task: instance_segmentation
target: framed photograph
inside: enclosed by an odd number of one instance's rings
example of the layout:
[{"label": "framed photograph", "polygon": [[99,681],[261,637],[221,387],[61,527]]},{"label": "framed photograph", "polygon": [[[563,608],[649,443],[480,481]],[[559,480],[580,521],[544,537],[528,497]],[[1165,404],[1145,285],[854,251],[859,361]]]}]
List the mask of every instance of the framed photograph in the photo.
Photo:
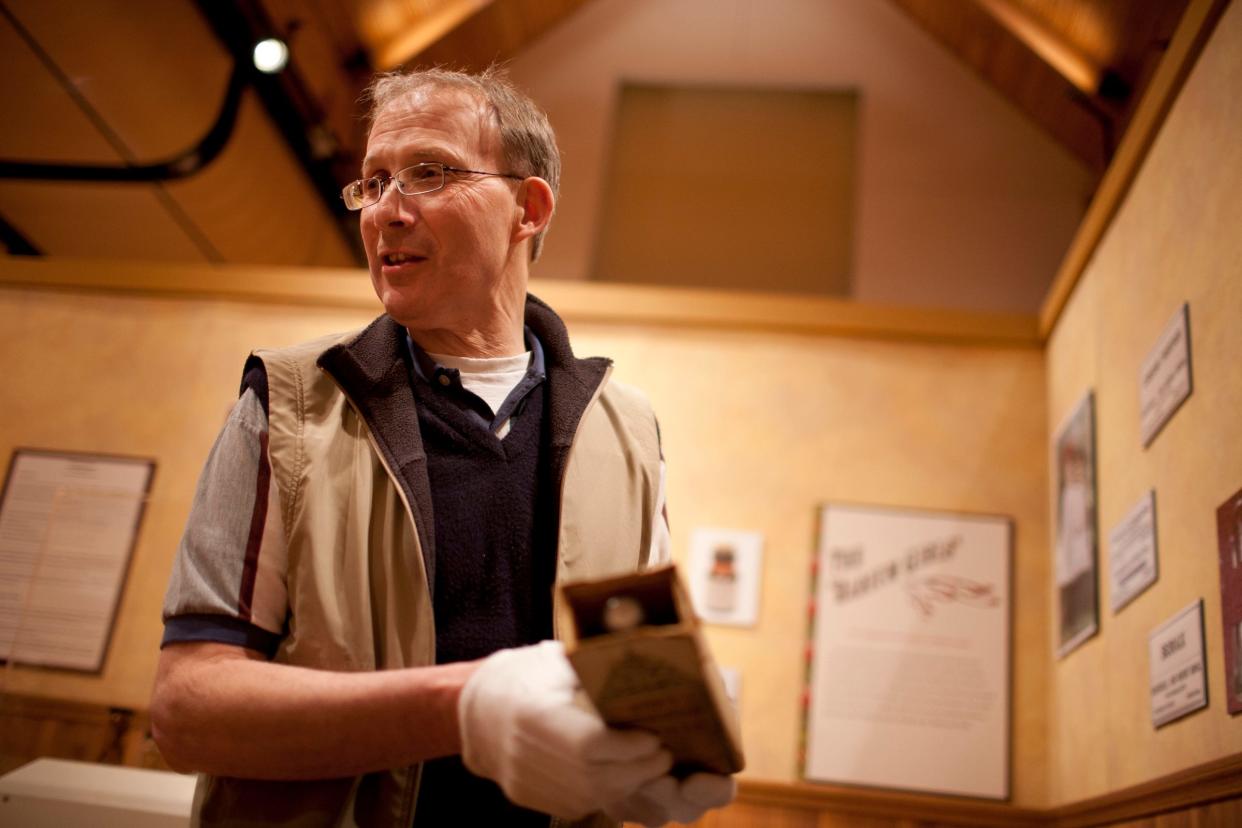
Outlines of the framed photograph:
[{"label": "framed photograph", "polygon": [[98,673],[102,668],[155,467],[153,459],[19,449],[12,456],[0,500],[0,660]]},{"label": "framed photograph", "polygon": [[803,773],[807,780],[1003,800],[1009,797],[1010,774],[1011,552],[1012,522],[1005,517],[838,504],[821,507],[818,548],[814,560]]},{"label": "framed photograph", "polygon": [[1242,488],[1219,506],[1216,513],[1220,574],[1221,604],[1225,663],[1227,709],[1231,715],[1242,712]]},{"label": "framed photograph", "polygon": [[687,574],[692,601],[700,618],[707,623],[749,627],[757,625],[758,617],[763,537],[759,532],[716,528],[700,528],[693,531],[691,538],[689,568]]},{"label": "framed photograph", "polygon": [[1057,641],[1056,654],[1062,658],[1098,632],[1097,517],[1095,478],[1094,396],[1089,392],[1075,408],[1057,432],[1054,442],[1054,461],[1056,488],[1055,523],[1055,565]]}]

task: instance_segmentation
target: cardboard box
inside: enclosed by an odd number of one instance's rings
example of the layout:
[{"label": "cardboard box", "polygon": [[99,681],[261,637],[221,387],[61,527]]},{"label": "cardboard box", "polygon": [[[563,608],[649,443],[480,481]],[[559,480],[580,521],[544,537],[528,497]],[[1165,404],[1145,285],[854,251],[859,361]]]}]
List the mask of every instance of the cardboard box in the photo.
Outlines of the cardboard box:
[{"label": "cardboard box", "polygon": [[675,758],[674,774],[681,776],[703,770],[729,775],[744,767],[737,713],[726,695],[722,679],[703,638],[687,592],[673,565],[610,579],[561,585],[558,624],[570,660],[586,693],[605,721],[614,727],[643,729],[656,733]]}]

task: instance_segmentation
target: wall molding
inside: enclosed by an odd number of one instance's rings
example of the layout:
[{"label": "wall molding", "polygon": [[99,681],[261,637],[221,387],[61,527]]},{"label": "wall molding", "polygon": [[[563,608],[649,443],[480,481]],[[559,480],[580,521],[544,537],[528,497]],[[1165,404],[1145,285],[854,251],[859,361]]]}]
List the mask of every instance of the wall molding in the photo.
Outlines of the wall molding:
[{"label": "wall molding", "polygon": [[1047,810],[1048,824],[1058,828],[1080,828],[1111,824],[1124,820],[1135,820],[1206,805],[1221,801],[1242,798],[1242,753],[1238,753],[1105,795]]},{"label": "wall molding", "polygon": [[[876,306],[813,296],[532,279],[530,290],[550,303],[567,321],[624,325],[632,324],[912,341],[1039,349],[1042,345],[1035,315]],[[378,313],[381,309],[365,270],[236,265],[221,266],[80,260],[60,258],[0,257],[0,287],[23,289],[120,294],[173,299],[196,299],[360,309]]]},{"label": "wall molding", "polygon": [[748,805],[845,814],[876,819],[908,820],[918,823],[930,821],[937,825],[990,826],[1039,826],[1045,824],[1046,819],[1041,811],[997,802],[836,785],[803,783],[787,783],[740,779],[737,801]]},{"label": "wall molding", "polygon": [[[947,826],[1082,828],[1117,824],[1242,799],[1242,752],[1101,796],[1047,809],[1020,807],[1001,802],[852,786],[740,779],[737,802],[751,808],[835,814],[907,824],[931,824]],[[149,737],[149,716],[146,710],[124,710],[96,704],[0,692],[0,773],[43,755],[83,759],[145,767],[166,768]]]},{"label": "wall molding", "polygon": [[971,799],[915,794],[906,792],[803,783],[789,783],[740,779],[738,801],[747,805],[819,812],[831,812],[881,819],[925,821],[954,826],[1047,826],[1051,828],[1088,828],[1147,818],[1242,798],[1242,752],[1111,793],[1052,808],[1038,809]]}]

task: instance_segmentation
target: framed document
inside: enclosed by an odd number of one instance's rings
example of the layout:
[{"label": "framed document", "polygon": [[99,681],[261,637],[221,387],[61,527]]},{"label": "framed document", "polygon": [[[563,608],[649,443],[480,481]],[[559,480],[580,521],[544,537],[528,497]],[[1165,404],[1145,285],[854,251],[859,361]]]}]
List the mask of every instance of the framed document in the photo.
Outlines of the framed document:
[{"label": "framed document", "polygon": [[1149,652],[1151,713],[1153,726],[1157,728],[1207,706],[1208,702],[1203,624],[1203,601],[1196,600],[1149,634]]},{"label": "framed document", "polygon": [[1216,509],[1220,574],[1221,604],[1225,656],[1226,690],[1227,707],[1230,714],[1242,713],[1242,490],[1239,490]]},{"label": "framed document", "polygon": [[14,452],[0,497],[0,660],[94,672],[101,670],[155,466],[149,459],[19,449]]},{"label": "framed document", "polygon": [[1110,604],[1114,614],[1148,588],[1156,581],[1158,572],[1155,491],[1150,489],[1111,532],[1109,546]]},{"label": "framed document", "polygon": [[807,741],[802,773],[809,780],[998,799],[1009,797],[1011,570],[1011,522],[1009,518],[850,505],[830,504],[821,508],[818,546],[813,569],[813,599],[805,719]]},{"label": "framed document", "polygon": [[1189,310],[1188,304],[1184,303],[1165,327],[1141,366],[1139,380],[1140,431],[1143,448],[1148,447],[1193,390],[1190,341]]},{"label": "framed document", "polygon": [[1058,431],[1054,443],[1054,463],[1056,478],[1055,564],[1057,640],[1056,654],[1062,658],[1098,631],[1098,591],[1096,567],[1097,542],[1094,417],[1093,395],[1089,392],[1074,409]]}]

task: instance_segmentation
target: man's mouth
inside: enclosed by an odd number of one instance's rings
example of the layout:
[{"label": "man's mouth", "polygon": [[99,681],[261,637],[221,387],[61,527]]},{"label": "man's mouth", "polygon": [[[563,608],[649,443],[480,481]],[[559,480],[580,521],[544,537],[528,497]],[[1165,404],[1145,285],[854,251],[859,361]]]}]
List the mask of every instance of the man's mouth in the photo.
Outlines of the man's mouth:
[{"label": "man's mouth", "polygon": [[383,264],[387,266],[396,266],[409,263],[422,261],[426,258],[411,253],[401,252],[384,253],[381,257]]}]

